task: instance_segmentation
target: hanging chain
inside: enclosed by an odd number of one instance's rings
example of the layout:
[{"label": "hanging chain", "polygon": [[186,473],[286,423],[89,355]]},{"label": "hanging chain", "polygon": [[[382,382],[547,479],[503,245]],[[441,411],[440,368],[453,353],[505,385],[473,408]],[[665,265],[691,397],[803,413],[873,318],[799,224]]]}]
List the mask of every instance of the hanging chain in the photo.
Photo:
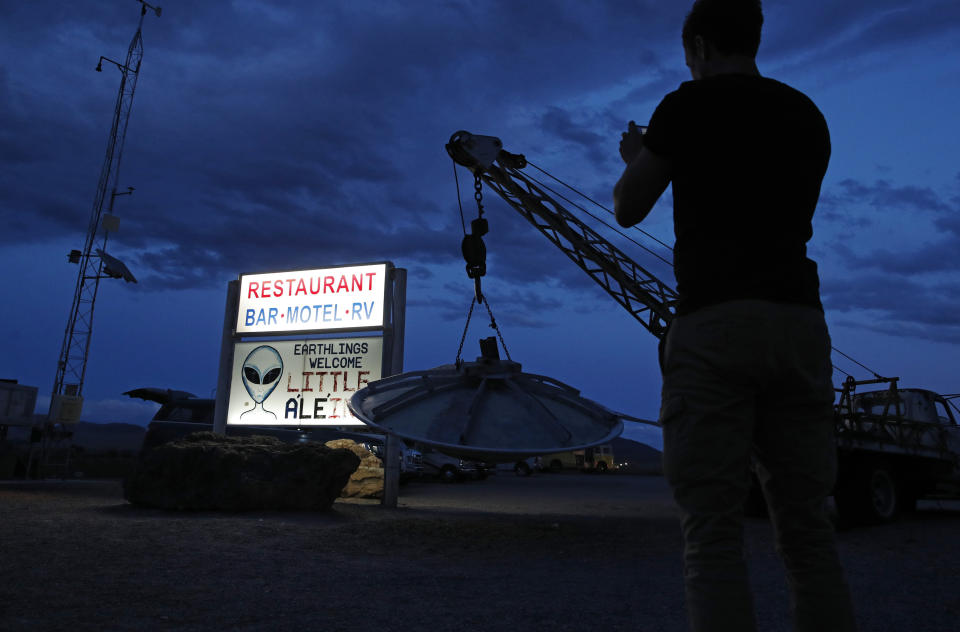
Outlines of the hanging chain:
[{"label": "hanging chain", "polygon": [[476,303],[476,297],[474,297],[471,302],[467,317],[465,327],[460,342],[455,361],[455,365],[458,370],[462,364],[462,359],[461,359],[463,347],[471,319],[473,310]]},{"label": "hanging chain", "polygon": [[504,340],[502,333],[497,324],[492,313],[492,311],[489,304],[489,300],[485,300],[484,303],[487,309],[490,319],[490,325],[495,331],[506,354],[508,360],[512,360]]},{"label": "hanging chain", "polygon": [[[474,307],[478,302],[475,296],[471,302],[462,336],[459,345],[455,361],[455,366],[459,369],[463,363],[462,358],[462,351],[471,320]],[[487,309],[490,320],[490,327],[494,329],[508,359],[512,361],[510,354],[501,331],[492,312],[488,299],[484,298],[483,302]]]},{"label": "hanging chain", "polygon": [[482,238],[489,230],[487,221],[483,216],[483,206],[482,179],[478,172],[475,176],[474,187],[475,191],[474,196],[478,209],[478,217],[470,222],[471,230],[469,234],[465,233],[461,247],[462,253],[466,262],[466,270],[469,278],[474,279],[475,287],[475,294],[477,302],[483,302],[481,279],[486,273],[486,248]]},{"label": "hanging chain", "polygon": [[[464,240],[462,248],[467,264],[468,277],[475,279],[475,295],[472,299],[458,349],[455,361],[455,367],[459,370],[463,363],[462,356],[463,348],[475,305],[479,303],[485,304],[490,320],[490,327],[494,329],[501,345],[509,361],[511,359],[501,331],[493,315],[489,302],[481,292],[481,278],[486,272],[486,250],[481,237],[488,232],[487,222],[483,217],[484,212],[483,203],[482,179],[480,173],[475,173],[474,190],[474,198],[477,204],[478,212],[478,217],[471,222],[471,234],[466,232],[462,206],[460,204],[461,221],[464,228]],[[459,184],[457,179],[458,204],[460,200]],[[455,178],[456,180],[456,166],[454,166]]]},{"label": "hanging chain", "polygon": [[[509,352],[506,345],[501,331],[494,317],[488,300],[480,291],[480,282],[479,277],[476,280],[477,300],[485,305],[490,319],[490,327],[494,329],[505,352],[508,360],[511,360]],[[474,186],[475,192],[474,196],[478,207],[478,219],[482,219],[484,211],[483,204],[482,180],[480,174],[476,172]]]},{"label": "hanging chain", "polygon": [[477,203],[478,209],[478,217],[482,218],[484,211],[482,201],[483,201],[482,184],[482,180],[480,174],[476,172],[474,186],[475,190],[474,197]]}]

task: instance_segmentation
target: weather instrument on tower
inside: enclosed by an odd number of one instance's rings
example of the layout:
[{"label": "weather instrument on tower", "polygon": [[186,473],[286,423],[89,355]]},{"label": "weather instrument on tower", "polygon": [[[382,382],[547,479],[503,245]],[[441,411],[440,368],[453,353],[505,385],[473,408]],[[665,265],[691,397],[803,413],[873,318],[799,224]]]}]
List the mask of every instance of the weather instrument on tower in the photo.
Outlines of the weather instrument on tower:
[{"label": "weather instrument on tower", "polygon": [[[101,169],[83,251],[73,249],[68,256],[68,261],[80,265],[70,313],[59,357],[48,417],[50,423],[77,421],[80,415],[82,404],[82,393],[92,333],[94,310],[100,280],[106,277],[121,278],[128,282],[136,282],[136,278],[121,261],[106,252],[109,233],[117,231],[118,221],[112,210],[117,197],[132,194],[133,188],[128,186],[127,191],[117,192],[121,160],[135,89],[143,55],[142,24],[148,8],[159,18],[162,10],[141,0],[136,0],[141,4],[140,18],[123,64],[101,55],[95,70],[102,73],[104,61],[113,65],[120,71],[121,79],[104,161]],[[108,210],[104,214],[105,202]]]}]

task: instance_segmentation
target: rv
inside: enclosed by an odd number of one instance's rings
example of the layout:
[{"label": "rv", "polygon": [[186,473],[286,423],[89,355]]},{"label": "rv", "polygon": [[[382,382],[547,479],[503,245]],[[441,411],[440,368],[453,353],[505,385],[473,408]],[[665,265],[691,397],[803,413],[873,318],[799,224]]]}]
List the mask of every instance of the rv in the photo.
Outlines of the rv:
[{"label": "rv", "polygon": [[547,470],[557,472],[567,469],[575,469],[585,472],[605,472],[609,469],[615,469],[614,457],[612,445],[607,444],[576,450],[551,454],[542,456],[542,462]]}]

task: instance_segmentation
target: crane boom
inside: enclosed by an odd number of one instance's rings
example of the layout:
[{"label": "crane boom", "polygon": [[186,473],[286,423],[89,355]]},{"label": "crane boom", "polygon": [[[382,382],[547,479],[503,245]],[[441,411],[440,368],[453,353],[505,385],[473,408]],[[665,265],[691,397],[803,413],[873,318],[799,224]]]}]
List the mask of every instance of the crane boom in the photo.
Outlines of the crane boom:
[{"label": "crane boom", "polygon": [[[919,496],[943,498],[944,490],[956,498],[960,453],[948,430],[956,428],[956,421],[948,406],[949,399],[958,395],[941,396],[929,390],[897,388],[899,378],[886,378],[874,373],[875,379],[856,381],[849,373],[834,411],[838,466],[838,477],[833,496],[841,519],[867,523],[890,522],[904,508],[911,509]],[[569,257],[648,330],[662,340],[676,313],[677,295],[674,290],[647,271],[573,215],[521,171],[526,165],[525,157],[504,151],[500,139],[459,131],[452,136],[446,148],[454,162],[471,170],[479,184],[482,180]],[[855,394],[857,385],[889,383],[889,389]],[[835,351],[865,368],[865,366],[833,347]]]},{"label": "crane boom", "polygon": [[501,141],[495,137],[474,135],[461,131],[453,135],[445,148],[456,163],[468,168],[545,236],[658,339],[663,337],[675,314],[678,296],[672,288],[639,265],[623,252],[575,216],[530,179],[520,170],[527,164],[523,156],[503,151]]}]

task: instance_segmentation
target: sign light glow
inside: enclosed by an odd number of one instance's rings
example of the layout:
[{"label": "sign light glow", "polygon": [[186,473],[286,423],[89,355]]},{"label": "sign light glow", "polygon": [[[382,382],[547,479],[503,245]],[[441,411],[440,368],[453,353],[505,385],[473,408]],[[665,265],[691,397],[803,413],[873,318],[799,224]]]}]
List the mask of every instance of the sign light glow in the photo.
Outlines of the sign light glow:
[{"label": "sign light glow", "polygon": [[241,275],[236,334],[241,335],[309,331],[353,330],[383,327],[387,264],[380,263],[367,265],[272,273]]}]

